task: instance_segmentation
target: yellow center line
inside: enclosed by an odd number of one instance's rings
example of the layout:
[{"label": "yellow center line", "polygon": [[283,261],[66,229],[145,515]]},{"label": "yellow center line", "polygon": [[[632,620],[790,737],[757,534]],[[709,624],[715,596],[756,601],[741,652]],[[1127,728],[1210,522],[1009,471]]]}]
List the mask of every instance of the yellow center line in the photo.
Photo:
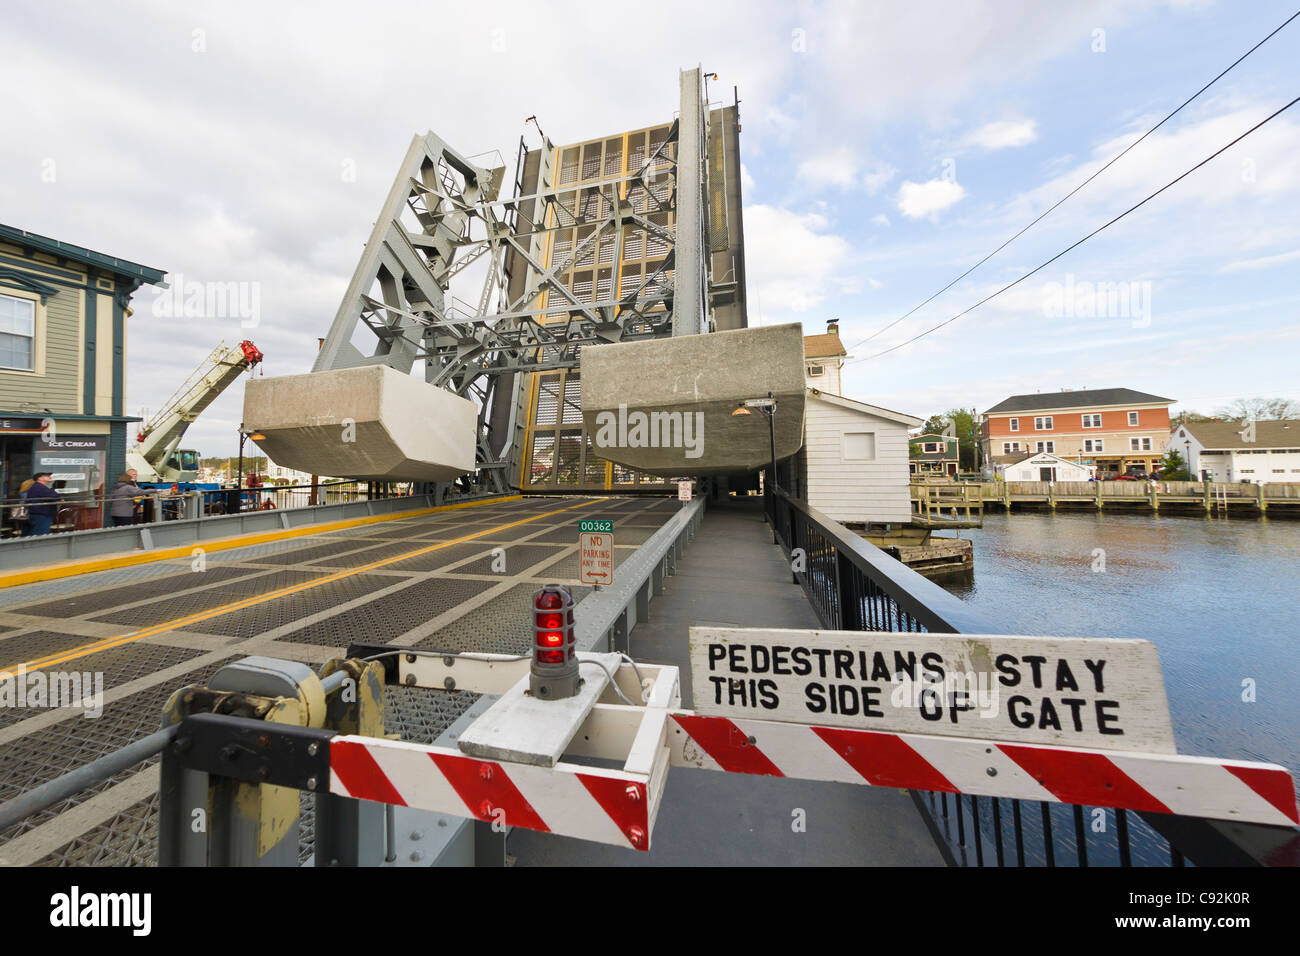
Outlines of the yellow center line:
[{"label": "yellow center line", "polygon": [[137,640],[270,601],[274,599],[325,585],[329,583],[501,531],[609,499],[597,498],[497,526],[475,533],[373,562],[362,566],[243,599],[200,612],[167,621],[151,627],[95,642],[8,667],[0,671],[0,680],[11,679],[15,670],[22,669],[29,672],[73,660],[130,643]]}]

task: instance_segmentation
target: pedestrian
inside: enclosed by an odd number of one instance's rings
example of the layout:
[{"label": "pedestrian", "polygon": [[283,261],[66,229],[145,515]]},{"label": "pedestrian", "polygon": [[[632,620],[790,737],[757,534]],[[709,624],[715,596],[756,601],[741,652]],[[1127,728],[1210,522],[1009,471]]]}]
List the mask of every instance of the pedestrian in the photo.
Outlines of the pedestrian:
[{"label": "pedestrian", "polygon": [[134,524],[136,502],[140,490],[136,482],[136,471],[128,470],[119,477],[109,494],[111,522],[114,527]]},{"label": "pedestrian", "polygon": [[23,480],[17,491],[17,498],[19,503],[10,509],[10,517],[16,532],[19,536],[25,536],[29,534],[29,514],[26,502],[26,494],[34,482],[31,478]]},{"label": "pedestrian", "polygon": [[58,503],[63,497],[51,487],[53,482],[52,473],[42,472],[33,476],[33,483],[26,493],[26,499],[29,503],[29,517],[28,534],[32,536],[48,534],[57,512]]}]

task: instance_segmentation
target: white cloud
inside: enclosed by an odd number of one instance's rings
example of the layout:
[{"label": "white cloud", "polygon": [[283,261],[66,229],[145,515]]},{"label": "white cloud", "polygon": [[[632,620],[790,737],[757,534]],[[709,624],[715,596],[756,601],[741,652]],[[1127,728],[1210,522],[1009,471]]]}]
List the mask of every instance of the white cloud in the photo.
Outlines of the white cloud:
[{"label": "white cloud", "polygon": [[807,159],[800,163],[796,172],[796,177],[806,184],[815,188],[829,186],[841,189],[849,188],[856,184],[860,160],[850,149],[841,147]]},{"label": "white cloud", "polygon": [[883,213],[881,213],[876,215],[870,220],[872,224],[889,227],[891,224],[889,218]]},{"label": "white cloud", "polygon": [[[259,283],[263,323],[251,331],[232,323],[167,322],[151,315],[152,293],[141,290],[129,328],[126,408],[158,407],[218,340],[252,337],[267,354],[267,374],[289,374],[309,368],[411,137],[430,128],[467,155],[500,148],[509,166],[521,131],[536,145],[536,130],[521,130],[522,118],[536,112],[556,144],[669,121],[679,101],[677,68],[707,60],[755,106],[745,116],[744,154],[752,162],[765,135],[800,132],[804,109],[785,80],[799,60],[755,56],[771,33],[771,17],[740,18],[720,6],[689,8],[695,31],[679,30],[686,3],[640,25],[613,48],[596,51],[590,68],[615,75],[629,63],[654,58],[663,65],[634,84],[590,83],[591,73],[559,73],[543,92],[510,65],[531,48],[576,52],[584,41],[534,3],[495,3],[490,20],[472,24],[439,57],[446,75],[476,75],[474,96],[451,97],[433,110],[422,87],[428,29],[437,27],[440,13],[416,2],[383,4],[359,20],[343,2],[322,2],[313,17],[250,0],[232,0],[195,14],[166,4],[151,12],[147,24],[129,23],[98,3],[72,0],[64,5],[18,4],[6,11],[0,81],[13,89],[41,74],[41,95],[11,102],[0,147],[0,206],[6,223],[201,281]],[[190,428],[185,443],[209,455],[232,450],[243,390],[236,384]],[[345,51],[381,48],[389,52],[382,69]],[[57,180],[43,180],[46,159],[56,164]],[[205,31],[202,53],[193,47],[198,26]],[[148,55],[121,57],[121,50],[146,50]],[[779,104],[764,124],[765,105]],[[451,291],[473,295],[465,282]]]},{"label": "white cloud", "polygon": [[1300,249],[1291,252],[1252,259],[1235,261],[1227,264],[1220,269],[1219,273],[1229,273],[1266,268],[1279,264],[1300,259]]},{"label": "white cloud", "polygon": [[869,193],[873,194],[891,181],[897,172],[896,168],[884,163],[877,163],[866,171],[863,180],[863,184]]},{"label": "white cloud", "polygon": [[826,231],[828,224],[825,217],[815,213],[801,214],[771,206],[759,204],[745,209],[746,268],[751,319],[756,324],[781,318],[783,313],[806,313],[843,286],[832,278],[841,272],[849,252],[849,244],[843,237]]},{"label": "white cloud", "polygon": [[987,98],[1008,85],[1025,83],[1036,71],[1065,52],[1086,52],[1091,30],[1103,23],[1110,34],[1148,13],[1148,5],[1125,0],[1097,0],[1084,4],[1010,4],[996,0],[971,0],[939,6],[914,2],[836,3],[799,5],[799,24],[816,44],[816,56],[804,57],[810,87],[819,90],[818,100],[809,100],[808,109],[821,113],[820,120],[843,124],[851,119],[938,118],[963,101]]},{"label": "white cloud", "polygon": [[830,188],[841,190],[864,188],[868,194],[875,194],[895,177],[897,170],[886,162],[864,160],[861,154],[847,147],[840,146],[826,151],[800,162],[796,171],[796,178],[804,185],[815,190]]},{"label": "white cloud", "polygon": [[942,179],[933,179],[923,183],[905,181],[900,188],[898,196],[898,209],[908,218],[921,218],[935,215],[960,201],[965,195],[965,189],[958,183]]},{"label": "white cloud", "polygon": [[750,173],[742,162],[740,169],[741,175],[742,197],[752,194],[756,189],[756,185],[755,181]]},{"label": "white cloud", "polygon": [[963,145],[976,147],[990,151],[1006,148],[1024,146],[1037,140],[1037,125],[1034,119],[996,121],[985,125],[967,135],[963,140]]}]

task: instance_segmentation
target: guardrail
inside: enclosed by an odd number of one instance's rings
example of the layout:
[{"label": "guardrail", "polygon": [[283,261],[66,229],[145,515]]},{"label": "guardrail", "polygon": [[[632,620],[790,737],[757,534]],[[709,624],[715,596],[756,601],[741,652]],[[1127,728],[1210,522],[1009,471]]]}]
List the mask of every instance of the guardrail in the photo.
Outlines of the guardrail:
[{"label": "guardrail", "polygon": [[631,655],[630,635],[637,622],[648,617],[650,602],[655,595],[663,592],[665,577],[676,573],[676,565],[703,518],[705,499],[701,497],[690,501],[619,566],[614,585],[592,592],[575,608],[575,639],[578,649],[585,651],[617,651]]},{"label": "guardrail", "polygon": [[[1088,865],[1100,862],[1122,866],[1141,865],[1295,865],[1300,862],[1300,832],[1294,828],[1239,824],[1227,825],[1199,818],[1005,798],[913,791],[913,798],[949,862],[954,865]],[[1005,628],[823,514],[779,489],[767,499],[767,514],[801,584],[824,628],[839,630],[1006,634]]]},{"label": "guardrail", "polygon": [[[245,510],[234,514],[213,514],[124,526],[0,540],[0,570],[15,570],[60,562],[134,551],[193,545],[206,541],[251,533],[288,529],[316,524],[439,506],[450,503],[502,497],[496,493],[448,497],[438,493],[341,501],[304,507]],[[192,495],[240,495],[238,488],[225,491],[197,492]],[[197,511],[199,499],[192,496],[186,499],[193,513]],[[243,495],[250,496],[251,490],[245,489]]]}]

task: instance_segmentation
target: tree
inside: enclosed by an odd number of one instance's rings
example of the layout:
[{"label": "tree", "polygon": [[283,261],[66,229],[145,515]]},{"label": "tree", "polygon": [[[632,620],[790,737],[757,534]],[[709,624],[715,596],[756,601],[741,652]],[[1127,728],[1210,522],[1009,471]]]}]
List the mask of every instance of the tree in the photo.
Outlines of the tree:
[{"label": "tree", "polygon": [[974,409],[953,408],[949,410],[945,417],[952,427],[946,434],[958,438],[959,454],[959,469],[965,471],[974,471],[976,466],[976,451],[977,429]]},{"label": "tree", "polygon": [[1246,421],[1252,420],[1257,421],[1300,418],[1300,402],[1283,398],[1270,398],[1237,399],[1228,405],[1220,408],[1217,413],[1219,418]]},{"label": "tree", "polygon": [[935,434],[957,439],[958,447],[959,470],[975,471],[977,431],[975,409],[954,408],[941,415],[932,415],[923,423],[922,434]]},{"label": "tree", "polygon": [[1170,481],[1184,481],[1195,480],[1187,469],[1181,453],[1173,448],[1169,448],[1166,453],[1161,465],[1160,479]]},{"label": "tree", "polygon": [[1214,420],[1212,416],[1208,416],[1191,410],[1182,410],[1171,416],[1171,425],[1174,429],[1184,424],[1188,423]]},{"label": "tree", "polygon": [[943,415],[933,415],[926,419],[922,427],[922,434],[943,434],[948,425],[948,421]]}]

